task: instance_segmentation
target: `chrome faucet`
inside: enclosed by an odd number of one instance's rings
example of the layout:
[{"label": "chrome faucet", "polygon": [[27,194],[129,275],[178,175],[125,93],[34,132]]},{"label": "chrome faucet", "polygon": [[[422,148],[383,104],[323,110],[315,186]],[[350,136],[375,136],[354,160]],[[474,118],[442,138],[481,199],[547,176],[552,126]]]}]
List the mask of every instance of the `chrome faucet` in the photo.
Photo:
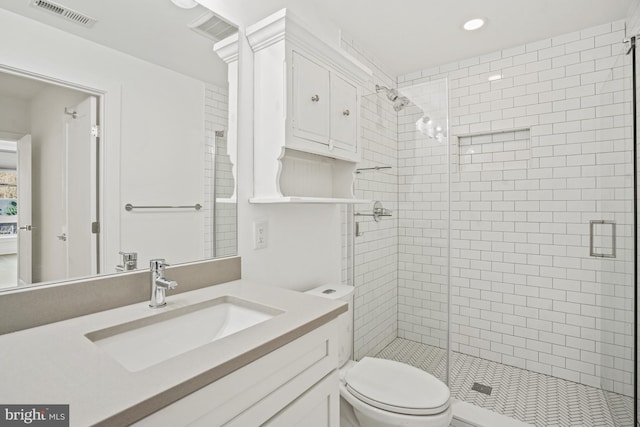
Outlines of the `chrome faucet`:
[{"label": "chrome faucet", "polygon": [[119,253],[122,257],[122,264],[116,265],[116,272],[132,271],[137,269],[137,252],[126,252],[120,251]]},{"label": "chrome faucet", "polygon": [[168,289],[174,289],[179,284],[164,277],[164,270],[167,265],[164,259],[154,259],[150,261],[151,285],[151,294],[149,306],[152,308],[159,308],[166,305],[165,292]]}]

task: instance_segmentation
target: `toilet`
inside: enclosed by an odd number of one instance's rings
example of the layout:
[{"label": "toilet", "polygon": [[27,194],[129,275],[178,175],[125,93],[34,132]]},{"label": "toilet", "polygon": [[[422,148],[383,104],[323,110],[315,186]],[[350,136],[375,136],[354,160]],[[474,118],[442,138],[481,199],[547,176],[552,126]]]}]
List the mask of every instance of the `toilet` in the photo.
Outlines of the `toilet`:
[{"label": "toilet", "polygon": [[353,327],[353,287],[342,285],[324,285],[306,292],[312,295],[348,302],[349,307],[348,311],[339,316],[340,327],[339,348],[340,376],[340,427],[389,427],[393,426],[412,427],[448,427],[452,418],[452,411],[450,403],[450,391],[444,383],[429,373],[404,363],[383,359],[365,357],[358,362],[351,360],[353,349],[352,331]]}]

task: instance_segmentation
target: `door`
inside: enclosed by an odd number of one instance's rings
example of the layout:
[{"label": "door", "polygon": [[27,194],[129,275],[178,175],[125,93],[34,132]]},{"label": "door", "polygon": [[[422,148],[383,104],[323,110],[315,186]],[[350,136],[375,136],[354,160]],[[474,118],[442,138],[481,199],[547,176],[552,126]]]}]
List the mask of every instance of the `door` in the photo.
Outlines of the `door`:
[{"label": "door", "polygon": [[67,250],[67,277],[78,277],[98,274],[98,244],[97,235],[93,229],[93,223],[97,221],[97,145],[98,141],[97,114],[97,101],[95,97],[89,97],[73,108],[74,114],[67,117],[65,125],[66,166],[66,224],[58,238],[66,242]]},{"label": "door", "polygon": [[329,71],[294,51],[293,54],[293,131],[295,136],[314,141],[327,145],[329,141],[329,131],[330,127],[329,106],[330,99],[329,94]]},{"label": "door", "polygon": [[331,78],[331,138],[335,147],[341,149],[354,153],[357,151],[357,139],[358,121],[357,123],[358,111],[357,88],[348,82],[332,73]]},{"label": "door", "polygon": [[31,177],[32,169],[32,158],[31,135],[26,135],[17,142],[17,192],[18,214],[18,237],[17,241],[18,261],[18,272],[17,283],[20,285],[32,284],[32,181]]}]

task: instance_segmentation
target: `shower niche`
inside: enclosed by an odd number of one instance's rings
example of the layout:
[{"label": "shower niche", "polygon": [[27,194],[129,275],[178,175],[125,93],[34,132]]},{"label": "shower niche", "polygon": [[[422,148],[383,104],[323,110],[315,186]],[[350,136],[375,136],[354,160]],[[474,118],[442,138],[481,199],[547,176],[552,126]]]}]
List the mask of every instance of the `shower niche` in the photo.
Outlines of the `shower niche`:
[{"label": "shower niche", "polygon": [[254,196],[250,201],[256,203],[354,203],[353,185],[356,162],[361,161],[360,142],[360,100],[363,86],[371,79],[371,71],[349,55],[317,38],[289,11],[284,9],[247,28],[246,34],[254,54]]}]

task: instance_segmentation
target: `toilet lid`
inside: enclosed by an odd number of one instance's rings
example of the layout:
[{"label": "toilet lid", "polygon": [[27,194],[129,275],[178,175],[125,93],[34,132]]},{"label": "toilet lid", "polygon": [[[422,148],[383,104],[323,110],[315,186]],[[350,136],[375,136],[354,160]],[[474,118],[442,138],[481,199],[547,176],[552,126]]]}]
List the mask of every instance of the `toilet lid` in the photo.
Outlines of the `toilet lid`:
[{"label": "toilet lid", "polygon": [[431,374],[406,364],[384,359],[365,357],[346,373],[345,381],[348,391],[363,402],[380,409],[396,413],[411,415],[431,415],[443,412],[449,405],[450,392],[447,386]]}]

